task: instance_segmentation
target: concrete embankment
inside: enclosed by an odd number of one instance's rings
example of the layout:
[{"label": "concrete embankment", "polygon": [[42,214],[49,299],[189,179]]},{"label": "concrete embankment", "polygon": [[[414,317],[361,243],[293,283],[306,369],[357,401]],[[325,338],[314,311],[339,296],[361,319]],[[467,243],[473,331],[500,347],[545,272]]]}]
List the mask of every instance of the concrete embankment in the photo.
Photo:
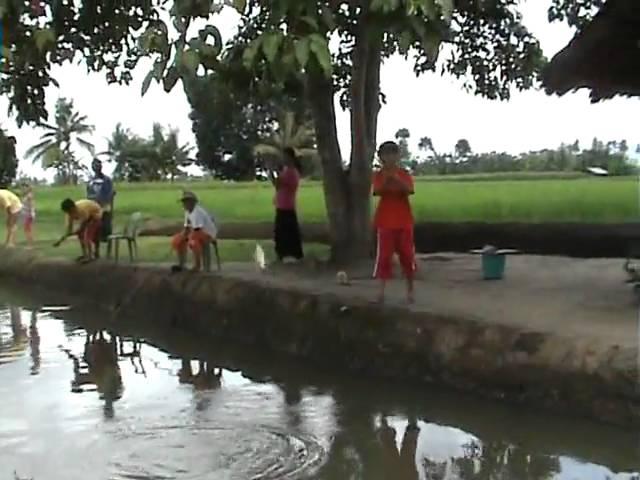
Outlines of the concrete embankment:
[{"label": "concrete embankment", "polygon": [[[618,302],[618,308],[612,309],[605,303],[585,303],[585,311],[577,311],[572,299],[582,300],[583,294],[572,296],[551,283],[553,276],[542,264],[543,276],[537,277],[525,259],[510,266],[510,281],[498,287],[467,278],[463,263],[450,262],[450,267],[431,265],[428,280],[419,286],[419,302],[415,307],[375,306],[368,302],[371,284],[363,282],[342,290],[329,277],[293,272],[259,274],[250,268],[230,265],[220,275],[169,274],[165,268],[99,263],[81,266],[69,262],[40,259],[26,252],[0,250],[0,276],[78,296],[106,306],[117,316],[135,317],[142,315],[204,337],[214,337],[247,346],[259,345],[297,359],[356,374],[425,383],[440,383],[484,396],[577,415],[632,428],[640,427],[640,392],[638,381],[637,323],[632,305],[619,305],[625,294],[602,292],[605,298]],[[595,281],[587,276],[587,283],[610,280],[603,264],[588,266],[599,273]],[[454,288],[466,302],[451,303]],[[539,281],[545,285],[544,292],[527,286]],[[566,271],[568,265],[560,262],[558,269]],[[541,306],[529,308],[536,300]]]}]

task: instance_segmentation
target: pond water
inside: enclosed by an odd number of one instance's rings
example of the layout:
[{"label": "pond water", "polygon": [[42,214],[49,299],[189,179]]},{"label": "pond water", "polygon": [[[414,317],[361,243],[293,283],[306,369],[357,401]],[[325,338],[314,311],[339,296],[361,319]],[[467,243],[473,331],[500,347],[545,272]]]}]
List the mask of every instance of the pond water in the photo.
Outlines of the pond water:
[{"label": "pond water", "polygon": [[243,480],[248,479],[405,480],[466,479],[536,480],[559,479],[573,480],[640,479],[640,447],[638,434],[587,422],[546,415],[426,388],[341,377],[240,347],[215,344],[174,331],[155,329],[150,321],[142,328],[130,320],[116,322],[92,308],[74,308],[12,298],[7,292],[0,297],[0,362],[0,478],[45,480],[106,479],[110,480],[183,479]]}]

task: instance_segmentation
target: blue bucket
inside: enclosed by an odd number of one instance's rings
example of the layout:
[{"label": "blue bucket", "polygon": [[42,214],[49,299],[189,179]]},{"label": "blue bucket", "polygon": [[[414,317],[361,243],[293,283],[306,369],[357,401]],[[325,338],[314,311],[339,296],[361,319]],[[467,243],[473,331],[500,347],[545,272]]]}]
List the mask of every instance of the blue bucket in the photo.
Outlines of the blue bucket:
[{"label": "blue bucket", "polygon": [[483,278],[486,280],[499,280],[503,279],[506,263],[506,255],[498,254],[482,254],[482,262]]}]

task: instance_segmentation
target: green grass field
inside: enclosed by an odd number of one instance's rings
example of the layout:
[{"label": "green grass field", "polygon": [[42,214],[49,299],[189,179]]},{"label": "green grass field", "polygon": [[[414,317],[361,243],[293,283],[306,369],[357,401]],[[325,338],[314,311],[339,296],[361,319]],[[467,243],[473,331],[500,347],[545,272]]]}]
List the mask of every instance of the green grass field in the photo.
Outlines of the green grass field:
[{"label": "green grass field", "polygon": [[[511,176],[505,175],[452,177],[420,178],[416,180],[416,194],[412,200],[416,221],[446,221],[450,222],[473,221],[499,222],[508,221],[541,222],[597,222],[606,223],[636,221],[640,218],[638,199],[638,183],[636,178],[590,178],[542,174],[537,176]],[[181,207],[177,200],[183,187],[195,191],[207,209],[214,213],[221,223],[243,221],[269,221],[273,216],[272,187],[266,183],[251,183],[193,182],[189,183],[120,184],[116,186],[116,230],[132,212],[139,211],[150,217],[179,221],[182,217]],[[77,248],[76,242],[70,239],[61,249],[51,249],[50,244],[63,230],[63,217],[59,209],[60,201],[66,197],[77,199],[84,197],[84,186],[72,187],[40,187],[36,191],[37,218],[36,222],[37,246],[44,254],[73,255]],[[318,182],[305,182],[298,197],[301,221],[324,221],[326,217],[322,188]],[[171,256],[166,238],[142,239],[141,258],[146,261],[170,260]],[[222,255],[227,260],[250,259],[255,242],[223,242]],[[324,247],[311,246],[315,251],[324,252]],[[20,231],[17,239],[22,243],[23,236]]]}]

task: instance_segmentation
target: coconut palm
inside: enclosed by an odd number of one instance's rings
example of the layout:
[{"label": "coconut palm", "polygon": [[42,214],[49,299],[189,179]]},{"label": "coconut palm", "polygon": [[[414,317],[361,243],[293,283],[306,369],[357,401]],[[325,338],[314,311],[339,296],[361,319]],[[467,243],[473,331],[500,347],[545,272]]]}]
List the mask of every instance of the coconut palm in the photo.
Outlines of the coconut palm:
[{"label": "coconut palm", "polygon": [[308,170],[310,166],[315,171],[318,166],[318,153],[316,149],[315,129],[309,121],[298,123],[294,112],[284,112],[279,117],[276,128],[269,137],[264,138],[262,142],[254,147],[254,154],[260,158],[272,162],[280,158],[285,148],[293,148],[303,164],[303,170]]},{"label": "coconut palm", "polygon": [[169,178],[172,182],[176,176],[180,174],[180,167],[185,167],[191,164],[193,161],[190,157],[193,147],[187,144],[180,145],[178,138],[178,129],[169,129],[168,134],[160,124],[156,123],[153,126],[152,136],[148,147],[150,166],[164,178]]},{"label": "coconut palm", "polygon": [[178,129],[169,129],[168,133],[160,124],[154,123],[151,137],[146,139],[133,135],[127,130],[117,127],[109,141],[109,151],[103,153],[109,156],[116,164],[115,177],[132,181],[153,181],[167,179],[173,181],[181,172],[179,167],[186,167],[194,162],[190,155],[194,148],[188,144],[179,144]]},{"label": "coconut palm", "polygon": [[82,149],[86,150],[93,156],[95,152],[93,144],[81,136],[93,133],[95,127],[88,123],[87,117],[74,110],[73,101],[60,97],[56,103],[54,124],[48,124],[44,123],[39,126],[46,131],[41,137],[39,143],[28,149],[25,155],[35,163],[40,161],[44,169],[55,168],[57,172],[57,177],[64,183],[71,183],[77,181],[78,174],[83,168],[76,156],[74,145],[79,145]]},{"label": "coconut palm", "polygon": [[107,149],[97,155],[106,157],[107,161],[115,163],[115,169],[113,173],[114,180],[125,181],[139,181],[141,174],[140,167],[134,158],[135,152],[141,150],[140,146],[144,143],[143,139],[133,134],[127,129],[122,127],[122,123],[118,123],[111,135],[107,140]]}]

